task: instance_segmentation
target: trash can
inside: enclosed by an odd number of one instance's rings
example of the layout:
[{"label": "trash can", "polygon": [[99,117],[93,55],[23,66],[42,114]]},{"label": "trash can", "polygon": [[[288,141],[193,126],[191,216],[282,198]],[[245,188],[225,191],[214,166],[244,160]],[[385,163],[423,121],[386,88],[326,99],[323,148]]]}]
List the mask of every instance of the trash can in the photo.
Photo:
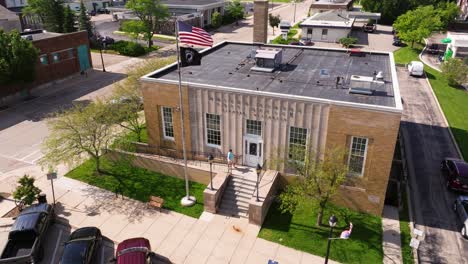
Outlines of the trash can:
[{"label": "trash can", "polygon": [[47,203],[46,195],[45,193],[41,193],[39,194],[37,200],[38,198],[38,203]]}]

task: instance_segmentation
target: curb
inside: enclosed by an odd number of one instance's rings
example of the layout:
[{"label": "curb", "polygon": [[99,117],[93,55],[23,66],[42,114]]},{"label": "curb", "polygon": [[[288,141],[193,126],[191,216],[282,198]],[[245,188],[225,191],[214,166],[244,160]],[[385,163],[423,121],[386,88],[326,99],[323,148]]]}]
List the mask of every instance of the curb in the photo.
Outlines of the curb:
[{"label": "curb", "polygon": [[[410,191],[409,183],[408,178],[408,172],[406,154],[404,139],[403,133],[401,131],[399,132],[400,138],[400,148],[403,171],[403,175],[406,183],[405,186],[408,210],[409,222],[410,229],[411,235],[414,231],[415,226],[414,219],[412,201],[412,194]],[[419,259],[418,250],[414,250],[412,247],[413,259],[416,264],[420,263],[419,262]]]},{"label": "curb", "polygon": [[[443,117],[444,123],[447,127],[451,138],[453,143],[460,158],[464,160],[463,154],[462,153],[454,136],[451,129],[447,119],[438,99],[430,82],[428,78],[426,76],[425,79],[430,88],[431,93],[437,104],[437,106]],[[422,55],[426,49],[426,45],[425,45],[423,49],[419,55],[419,59],[426,65],[431,68],[440,72],[442,72],[439,70],[434,68],[428,64],[424,62],[423,58],[422,60]],[[427,45],[427,40],[425,39],[424,38],[425,42]]]}]

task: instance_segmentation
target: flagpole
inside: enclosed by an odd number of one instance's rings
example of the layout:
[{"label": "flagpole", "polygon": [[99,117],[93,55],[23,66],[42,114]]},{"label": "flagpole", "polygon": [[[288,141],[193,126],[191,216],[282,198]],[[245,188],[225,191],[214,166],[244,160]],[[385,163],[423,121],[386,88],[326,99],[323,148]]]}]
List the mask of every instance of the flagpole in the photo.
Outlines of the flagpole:
[{"label": "flagpole", "polygon": [[184,174],[186,191],[186,195],[181,200],[181,206],[192,206],[196,202],[196,198],[194,196],[190,196],[189,189],[189,182],[187,170],[187,160],[185,140],[185,136],[184,115],[184,111],[182,95],[182,85],[181,78],[180,61],[179,38],[179,34],[178,19],[176,18],[175,24],[176,32],[176,36],[177,62],[178,80],[179,100],[180,114],[182,145],[184,164]]}]

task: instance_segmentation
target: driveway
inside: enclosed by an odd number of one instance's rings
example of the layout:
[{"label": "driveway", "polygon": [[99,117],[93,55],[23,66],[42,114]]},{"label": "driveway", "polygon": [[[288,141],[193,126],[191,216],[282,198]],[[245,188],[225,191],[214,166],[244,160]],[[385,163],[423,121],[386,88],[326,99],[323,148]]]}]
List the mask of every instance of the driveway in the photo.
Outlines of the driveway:
[{"label": "driveway", "polygon": [[60,109],[69,107],[74,103],[85,103],[99,96],[104,96],[109,94],[114,82],[118,81],[124,78],[124,74],[110,72],[90,71],[86,77],[78,75],[64,81],[60,82],[38,91],[33,91],[33,95],[38,96],[37,98],[26,102],[20,103],[0,112],[0,178],[4,174],[12,170],[33,165],[42,157],[40,146],[42,141],[49,133],[47,128],[45,119],[54,112]]},{"label": "driveway", "polygon": [[415,214],[415,220],[416,228],[424,231],[425,236],[419,247],[419,255],[421,263],[468,263],[468,242],[463,239],[460,234],[461,225],[458,221],[451,207],[456,195],[446,189],[444,179],[440,172],[439,165],[443,157],[458,157],[457,153],[442,114],[438,107],[427,82],[424,78],[409,77],[405,69],[398,66],[397,70],[403,102],[404,111],[402,117],[401,130],[403,137],[403,141],[408,163],[410,193]]}]

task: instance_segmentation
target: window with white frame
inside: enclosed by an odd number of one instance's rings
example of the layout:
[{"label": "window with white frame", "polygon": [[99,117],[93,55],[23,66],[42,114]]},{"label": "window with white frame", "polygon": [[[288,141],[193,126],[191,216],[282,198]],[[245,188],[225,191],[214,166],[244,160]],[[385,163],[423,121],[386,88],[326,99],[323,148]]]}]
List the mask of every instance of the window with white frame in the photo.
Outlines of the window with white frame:
[{"label": "window with white frame", "polygon": [[161,110],[162,116],[163,130],[164,138],[169,139],[174,139],[173,117],[173,115],[172,108],[168,107],[161,107],[162,111]]},{"label": "window with white frame", "polygon": [[302,162],[305,161],[306,148],[307,144],[307,129],[303,128],[295,127],[290,127],[289,138],[289,159]]},{"label": "window with white frame", "polygon": [[364,172],[365,161],[367,152],[368,140],[367,138],[361,137],[355,137],[353,136],[351,140],[350,151],[348,165],[350,173],[355,175],[362,176]]},{"label": "window with white frame", "polygon": [[246,130],[247,134],[256,135],[261,136],[262,134],[262,125],[261,121],[251,120],[246,120]]},{"label": "window with white frame", "polygon": [[220,115],[206,113],[206,129],[207,143],[208,145],[221,146],[221,140],[220,119]]}]

